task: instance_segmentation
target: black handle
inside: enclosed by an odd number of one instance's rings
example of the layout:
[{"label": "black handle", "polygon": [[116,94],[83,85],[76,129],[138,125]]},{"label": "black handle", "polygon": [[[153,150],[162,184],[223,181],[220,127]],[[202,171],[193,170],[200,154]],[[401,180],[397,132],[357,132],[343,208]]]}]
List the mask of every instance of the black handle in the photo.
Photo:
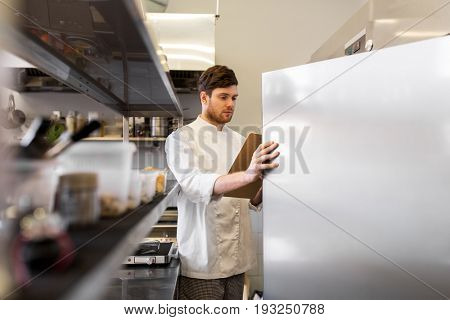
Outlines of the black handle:
[{"label": "black handle", "polygon": [[89,136],[91,133],[100,128],[101,125],[99,121],[95,120],[92,120],[85,126],[77,132],[71,136],[71,140],[74,142],[76,142]]}]

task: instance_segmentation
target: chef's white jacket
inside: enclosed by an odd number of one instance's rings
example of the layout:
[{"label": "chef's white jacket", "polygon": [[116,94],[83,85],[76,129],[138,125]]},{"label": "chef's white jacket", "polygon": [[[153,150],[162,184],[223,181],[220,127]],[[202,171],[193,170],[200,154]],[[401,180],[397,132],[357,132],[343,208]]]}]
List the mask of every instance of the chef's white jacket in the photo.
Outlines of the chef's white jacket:
[{"label": "chef's white jacket", "polygon": [[181,187],[177,200],[178,212],[177,238],[181,263],[181,275],[188,277],[202,279],[214,279],[227,277],[245,272],[252,268],[256,265],[256,255],[252,239],[249,209],[260,210],[249,203],[249,199],[242,199],[219,196],[212,196],[215,181],[219,176],[227,174],[234,160],[238,154],[244,142],[244,137],[226,126],[220,131],[213,125],[199,117],[194,122],[175,131],[167,138],[165,147],[168,165]]}]

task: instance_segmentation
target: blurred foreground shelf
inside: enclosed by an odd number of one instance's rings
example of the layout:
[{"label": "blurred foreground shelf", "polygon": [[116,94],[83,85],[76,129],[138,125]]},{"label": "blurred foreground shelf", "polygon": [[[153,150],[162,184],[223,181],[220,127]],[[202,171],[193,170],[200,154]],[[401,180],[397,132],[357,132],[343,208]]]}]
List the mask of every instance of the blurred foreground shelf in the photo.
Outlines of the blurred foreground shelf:
[{"label": "blurred foreground shelf", "polygon": [[29,285],[18,291],[14,299],[100,299],[112,277],[120,268],[125,258],[134,251],[138,244],[149,232],[159,219],[174,197],[178,193],[179,185],[176,181],[168,181],[166,194],[154,198],[152,202],[142,205],[118,218],[101,219],[94,225],[82,228],[70,229],[69,233],[74,243],[75,248],[73,264],[66,270],[62,272],[57,272],[50,270],[32,280]]},{"label": "blurred foreground shelf", "polygon": [[[167,139],[164,137],[130,137],[129,140],[131,142],[138,142],[142,141],[147,142],[161,141],[165,141]],[[123,137],[91,137],[83,139],[85,141],[123,141]]]}]

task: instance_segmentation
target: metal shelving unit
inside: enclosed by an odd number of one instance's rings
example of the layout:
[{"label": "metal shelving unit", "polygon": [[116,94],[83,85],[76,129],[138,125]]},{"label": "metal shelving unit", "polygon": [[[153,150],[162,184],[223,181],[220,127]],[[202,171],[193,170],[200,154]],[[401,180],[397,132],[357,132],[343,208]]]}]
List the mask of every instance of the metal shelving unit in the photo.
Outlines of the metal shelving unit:
[{"label": "metal shelving unit", "polygon": [[68,230],[75,245],[74,260],[71,266],[63,272],[48,271],[37,277],[27,286],[22,289],[14,298],[25,299],[92,299],[101,298],[105,289],[112,277],[119,269],[126,256],[133,252],[138,244],[149,232],[160,217],[174,196],[178,193],[179,187],[177,182],[169,181],[166,195],[157,197],[151,202],[135,209],[118,218],[110,219],[102,219],[94,226]]},{"label": "metal shelving unit", "polygon": [[157,224],[152,227],[155,228],[177,228],[177,224],[176,223],[172,224],[168,224],[166,223],[164,224],[160,223],[162,224]]},{"label": "metal shelving unit", "polygon": [[10,18],[7,23],[1,22],[3,33],[0,40],[7,49],[73,89],[90,97],[127,117],[134,115],[177,117],[183,116],[183,112],[168,71],[166,71],[157,52],[154,42],[135,1],[123,0],[109,0],[94,2],[81,1],[61,2],[51,2],[30,0],[20,1],[5,0],[0,5]]},{"label": "metal shelving unit", "polygon": [[[0,22],[0,42],[5,49],[27,61],[42,71],[77,91],[90,97],[124,116],[125,127],[130,116],[150,116],[183,117],[183,110],[174,89],[169,73],[162,64],[151,34],[148,30],[136,1],[124,0],[84,1],[5,0],[0,3],[3,18]],[[69,233],[75,244],[74,262],[68,270],[59,273],[48,271],[32,280],[30,284],[17,291],[14,297],[21,299],[91,299],[100,298],[112,275],[117,271],[125,257],[133,251],[141,239],[145,237],[178,192],[180,186],[175,182],[168,184],[168,193],[115,219],[102,219],[95,225],[81,229],[70,229]],[[129,141],[147,141],[152,142],[165,141],[165,138],[130,138]],[[86,139],[98,141],[128,141],[128,137]]]}]

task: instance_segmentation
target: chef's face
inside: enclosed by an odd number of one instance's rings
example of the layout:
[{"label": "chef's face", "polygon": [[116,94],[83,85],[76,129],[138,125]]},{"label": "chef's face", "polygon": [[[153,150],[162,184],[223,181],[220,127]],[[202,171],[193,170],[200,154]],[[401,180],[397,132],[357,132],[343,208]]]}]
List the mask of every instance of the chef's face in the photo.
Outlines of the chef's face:
[{"label": "chef's face", "polygon": [[230,122],[232,118],[236,104],[236,100],[238,96],[237,85],[233,85],[225,88],[217,88],[212,91],[211,96],[208,96],[206,92],[204,91],[201,92],[200,96],[202,104],[202,113],[211,121],[217,124],[224,124]]}]

